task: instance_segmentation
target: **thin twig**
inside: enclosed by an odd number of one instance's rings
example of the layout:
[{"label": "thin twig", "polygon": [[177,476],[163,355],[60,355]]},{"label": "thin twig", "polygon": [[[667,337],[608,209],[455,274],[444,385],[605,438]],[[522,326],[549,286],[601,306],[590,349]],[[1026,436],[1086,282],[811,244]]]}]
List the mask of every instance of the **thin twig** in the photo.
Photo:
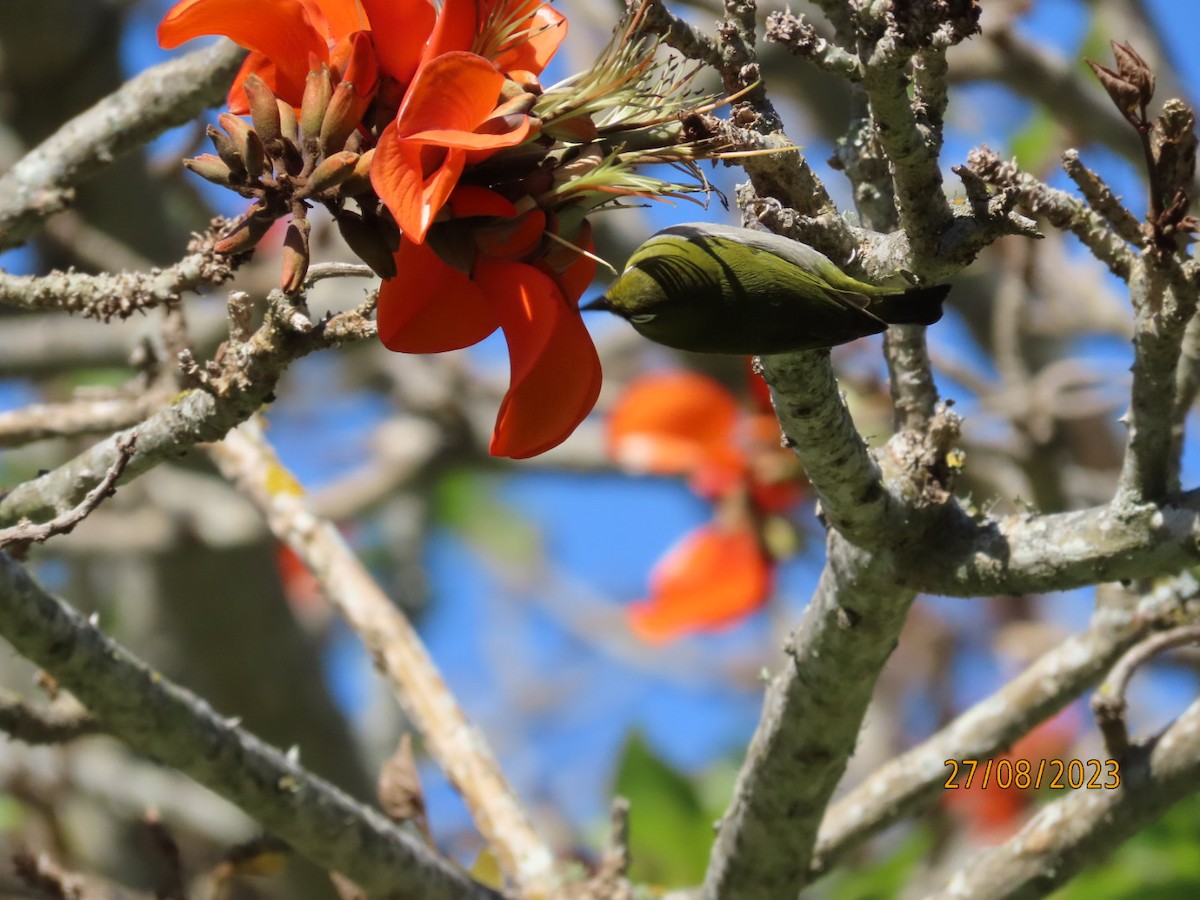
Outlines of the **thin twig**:
[{"label": "thin twig", "polygon": [[[1067,792],[1064,798],[1043,808],[1014,838],[999,846],[975,851],[966,865],[930,900],[1003,900],[1046,896],[1079,872],[1094,867],[1127,839],[1163,814],[1178,801],[1200,789],[1200,700],[1188,707],[1162,735],[1129,759],[1090,762],[1085,768],[1086,787]],[[1096,788],[1090,784],[1091,775],[1096,775]]]},{"label": "thin twig", "polygon": [[[821,825],[811,872],[813,879],[830,870],[842,858],[901,817],[912,814],[934,802],[942,794],[947,759],[985,759],[1008,746],[1021,735],[1071,702],[1085,687],[1099,677],[1129,645],[1179,608],[1180,596],[1166,591],[1157,591],[1136,609],[1099,611],[1086,631],[1072,636],[1034,662],[993,695],[973,706],[936,734],[882,766],[830,807]],[[1194,593],[1195,583],[1189,576],[1188,583]]]},{"label": "thin twig", "polygon": [[328,597],[365,642],[397,698],[424,737],[428,749],[463,796],[481,832],[495,854],[502,869],[527,897],[548,897],[556,878],[553,853],[537,833],[478,729],[466,717],[408,619],[369,575],[332,523],[318,518],[309,509],[304,491],[282,465],[260,431],[248,424],[227,435],[224,441],[207,448],[221,472],[261,509],[273,533],[304,561]]},{"label": "thin twig", "polygon": [[1130,744],[1125,715],[1127,708],[1125,694],[1129,682],[1136,670],[1159,654],[1174,648],[1200,643],[1200,625],[1193,624],[1180,627],[1148,638],[1129,650],[1113,668],[1091,699],[1091,705],[1109,753],[1117,759],[1123,759],[1129,752]]},{"label": "thin twig", "polygon": [[76,507],[47,522],[36,524],[24,521],[5,529],[0,529],[0,548],[7,548],[19,554],[32,543],[43,543],[56,535],[69,533],[111,495],[133,456],[136,449],[137,431],[133,430],[119,438],[115,445],[116,458],[98,484],[86,494]]}]

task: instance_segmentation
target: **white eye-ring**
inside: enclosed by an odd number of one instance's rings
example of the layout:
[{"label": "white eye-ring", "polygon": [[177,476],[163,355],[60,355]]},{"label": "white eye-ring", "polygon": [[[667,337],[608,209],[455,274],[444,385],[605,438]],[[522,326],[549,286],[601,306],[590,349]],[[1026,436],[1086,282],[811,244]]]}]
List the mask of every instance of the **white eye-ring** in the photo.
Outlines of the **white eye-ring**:
[{"label": "white eye-ring", "polygon": [[630,317],[629,321],[635,324],[645,324],[651,322],[656,318],[656,314],[650,313],[645,313],[641,314],[635,314]]}]

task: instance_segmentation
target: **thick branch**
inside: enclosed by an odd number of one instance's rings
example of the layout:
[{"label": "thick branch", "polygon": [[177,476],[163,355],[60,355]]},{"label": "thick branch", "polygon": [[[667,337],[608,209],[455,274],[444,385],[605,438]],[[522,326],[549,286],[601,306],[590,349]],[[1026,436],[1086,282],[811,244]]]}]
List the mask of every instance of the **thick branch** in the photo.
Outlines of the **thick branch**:
[{"label": "thick branch", "polygon": [[22,654],[51,673],[101,719],[106,728],[137,749],[181,771],[250,812],[259,822],[321,865],[344,873],[374,895],[454,899],[496,897],[493,892],[473,882],[456,866],[435,856],[423,843],[304,770],[277,751],[222,718],[197,697],[164,679],[90,625],[79,613],[41,589],[12,558],[0,552],[0,632]]},{"label": "thick branch", "polygon": [[729,809],[721,823],[702,893],[705,900],[729,897],[766,898],[795,897],[806,879],[818,825],[850,756],[879,674],[891,652],[915,592],[898,589],[890,576],[894,561],[886,553],[860,551],[832,531],[828,545],[829,561],[803,619],[787,649],[790,659],[768,688],[763,715],[750,746]]},{"label": "thick branch", "polygon": [[787,445],[795,448],[809,478],[821,499],[823,513],[832,526],[855,540],[881,536],[893,513],[892,499],[883,485],[880,471],[856,429],[837,387],[827,351],[807,351],[791,354],[761,357],[762,372],[768,382]]},{"label": "thick branch", "polygon": [[21,244],[44,219],[70,204],[74,186],[96,174],[114,159],[132,151],[172,127],[182,124],[221,100],[246,51],[224,39],[212,47],[196,51],[141,73],[100,103],[71,120],[22,159],[0,179],[0,252]]}]

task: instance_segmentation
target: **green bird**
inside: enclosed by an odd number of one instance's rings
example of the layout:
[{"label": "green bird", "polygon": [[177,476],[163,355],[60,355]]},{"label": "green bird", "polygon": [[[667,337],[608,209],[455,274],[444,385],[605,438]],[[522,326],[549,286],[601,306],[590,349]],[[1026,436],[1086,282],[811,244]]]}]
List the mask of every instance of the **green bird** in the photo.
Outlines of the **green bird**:
[{"label": "green bird", "polygon": [[606,294],[582,307],[609,311],[628,321],[644,337],[676,349],[698,352],[755,355],[825,348],[884,331],[891,324],[932,324],[940,319],[948,285],[902,289],[874,286],[847,276],[826,256],[806,245],[769,232],[705,223],[691,223],[666,228],[648,239],[632,254],[623,273],[609,286]]}]

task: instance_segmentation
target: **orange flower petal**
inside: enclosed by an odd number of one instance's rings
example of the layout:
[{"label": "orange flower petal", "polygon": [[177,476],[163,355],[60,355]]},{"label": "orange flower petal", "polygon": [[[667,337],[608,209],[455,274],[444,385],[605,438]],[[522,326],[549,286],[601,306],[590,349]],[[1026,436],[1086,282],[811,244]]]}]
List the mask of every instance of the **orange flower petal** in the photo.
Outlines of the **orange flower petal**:
[{"label": "orange flower petal", "polygon": [[491,189],[475,185],[460,185],[455,188],[447,203],[453,218],[484,216],[506,218],[515,216],[517,212],[516,207],[511,201]]},{"label": "orange flower petal", "polygon": [[392,214],[404,235],[411,241],[422,242],[430,226],[455,187],[465,164],[465,151],[411,143],[398,138],[394,121],[384,131],[377,144],[370,171],[371,185]]},{"label": "orange flower petal", "polygon": [[444,54],[455,51],[470,51],[476,35],[479,10],[478,0],[444,0],[435,25],[425,48],[421,61],[423,65]]},{"label": "orange flower petal", "polygon": [[309,9],[310,19],[320,27],[319,20],[323,19],[325,26],[324,36],[327,41],[335,43],[356,31],[369,30],[371,26],[363,9],[356,0],[301,0]]},{"label": "orange flower petal", "polygon": [[341,79],[352,84],[357,95],[361,98],[372,97],[378,82],[378,62],[370,33],[366,31],[356,31],[341,39],[330,53],[330,65],[339,75]]},{"label": "orange flower petal", "polygon": [[522,29],[527,36],[520,38],[505,48],[492,60],[500,71],[525,70],[537,74],[541,73],[565,38],[567,31],[567,21],[565,16],[549,5],[534,0],[525,4],[521,14],[529,17]]},{"label": "orange flower petal", "polygon": [[237,115],[245,115],[249,113],[249,102],[244,90],[243,84],[247,76],[253,73],[262,78],[277,97],[296,106],[300,105],[303,94],[303,82],[292,81],[279,71],[277,67],[261,53],[251,52],[246,58],[234,80],[228,95],[227,104],[229,111]]},{"label": "orange flower petal", "polygon": [[490,118],[496,106],[504,81],[503,75],[488,61],[473,53],[457,51],[446,53],[431,60],[421,67],[406,94],[395,123],[399,137],[450,147],[477,148],[509,146],[513,143],[497,143],[508,139],[508,134],[474,135],[475,130]]},{"label": "orange flower petal", "polygon": [[469,276],[446,264],[428,246],[403,239],[395,257],[398,276],[383,282],[380,289],[377,317],[379,335],[383,344],[393,351],[415,353],[442,352],[473,345],[494,332],[499,325],[495,305]]},{"label": "orange flower petal", "polygon": [[416,71],[427,41],[435,25],[437,14],[433,4],[426,0],[360,0],[369,19],[380,67],[390,77],[405,85],[411,81]]},{"label": "orange flower petal", "polygon": [[678,371],[652,374],[637,379],[626,388],[610,413],[608,424],[608,448],[610,456],[620,465],[635,471],[667,475],[691,475],[716,465],[736,465],[741,459],[734,440],[739,410],[734,398],[719,382],[694,372]]},{"label": "orange flower petal", "polygon": [[656,565],[650,579],[651,598],[631,605],[627,611],[630,628],[640,638],[651,643],[664,643],[690,633],[726,628],[761,608],[767,600],[771,591],[772,571],[749,527],[726,530],[710,524],[693,531],[672,547]]},{"label": "orange flower petal", "polygon": [[216,34],[225,35],[240,45],[263,55],[276,65],[283,76],[291,82],[302,84],[307,73],[309,54],[326,61],[328,50],[327,45],[311,21],[304,7],[296,0],[258,0],[250,4],[243,0],[183,0],[170,10],[158,27],[159,44],[169,49],[198,36]]},{"label": "orange flower petal", "polygon": [[593,408],[600,389],[601,373],[598,355],[577,309],[567,304],[553,279],[530,265],[481,259],[474,275],[496,307],[509,349],[511,374],[509,388],[499,411],[490,448],[492,455],[524,459],[544,452],[564,441]]},{"label": "orange flower petal", "polygon": [[492,259],[518,261],[532,254],[541,243],[545,229],[546,215],[540,208],[532,208],[519,217],[495,224],[483,225],[474,229],[476,246],[483,255]]}]

